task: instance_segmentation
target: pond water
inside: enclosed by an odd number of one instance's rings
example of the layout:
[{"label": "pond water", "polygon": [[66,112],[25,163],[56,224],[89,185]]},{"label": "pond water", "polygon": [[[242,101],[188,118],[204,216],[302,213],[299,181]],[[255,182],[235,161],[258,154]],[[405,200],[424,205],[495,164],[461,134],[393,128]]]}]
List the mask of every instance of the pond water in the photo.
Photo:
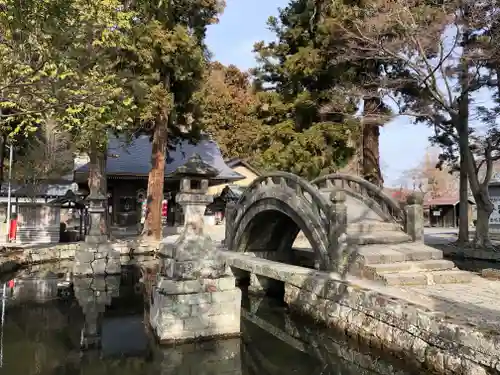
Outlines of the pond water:
[{"label": "pond water", "polygon": [[164,347],[157,345],[148,328],[147,313],[148,288],[143,286],[140,272],[135,268],[127,269],[120,277],[101,279],[84,279],[71,284],[65,279],[69,266],[54,265],[22,271],[3,283],[6,296],[1,331],[0,374],[17,375],[115,375],[207,375],[212,374],[233,375],[265,375],[269,374],[326,375],[394,374],[405,375],[418,374],[413,370],[404,368],[404,363],[335,336],[329,331],[291,316],[279,301],[244,295],[242,315],[242,334],[241,338]]}]

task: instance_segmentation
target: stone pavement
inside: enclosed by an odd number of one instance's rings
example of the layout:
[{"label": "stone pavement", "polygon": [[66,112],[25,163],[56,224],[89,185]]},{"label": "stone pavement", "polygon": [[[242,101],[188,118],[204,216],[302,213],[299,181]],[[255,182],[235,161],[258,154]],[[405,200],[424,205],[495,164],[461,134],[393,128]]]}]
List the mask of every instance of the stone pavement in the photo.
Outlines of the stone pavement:
[{"label": "stone pavement", "polygon": [[467,284],[455,284],[435,285],[419,287],[402,287],[398,288],[404,293],[407,293],[412,299],[417,298],[426,306],[432,310],[444,312],[446,315],[460,323],[477,325],[495,332],[500,332],[500,281],[488,280],[478,276],[474,276],[471,283]]}]

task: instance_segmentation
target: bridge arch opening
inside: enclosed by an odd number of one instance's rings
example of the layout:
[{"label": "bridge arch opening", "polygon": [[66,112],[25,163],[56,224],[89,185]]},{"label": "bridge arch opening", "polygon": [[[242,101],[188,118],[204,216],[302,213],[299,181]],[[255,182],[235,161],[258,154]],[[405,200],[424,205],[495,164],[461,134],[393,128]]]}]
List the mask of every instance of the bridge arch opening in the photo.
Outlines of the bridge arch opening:
[{"label": "bridge arch opening", "polygon": [[[318,254],[311,248],[300,250],[292,247],[299,233],[303,232],[305,237],[311,242],[310,238],[314,238],[307,224],[298,212],[284,202],[267,200],[263,199],[255,203],[245,211],[237,230],[232,249],[239,252],[251,253],[260,258],[301,267],[314,268]],[[256,274],[241,271],[235,273],[240,286],[247,287],[249,292],[253,294],[263,294],[269,296],[278,301],[284,303],[285,287],[284,282]]]},{"label": "bridge arch opening", "polygon": [[[311,268],[315,268],[315,263],[318,259],[317,248],[314,252],[314,237],[308,227],[309,223],[305,223],[301,217],[289,207],[285,205],[260,201],[248,210],[242,220],[238,230],[234,239],[233,250],[241,252],[253,253],[257,257],[287,264]],[[294,243],[301,231],[312,246],[303,248],[294,248]]]}]

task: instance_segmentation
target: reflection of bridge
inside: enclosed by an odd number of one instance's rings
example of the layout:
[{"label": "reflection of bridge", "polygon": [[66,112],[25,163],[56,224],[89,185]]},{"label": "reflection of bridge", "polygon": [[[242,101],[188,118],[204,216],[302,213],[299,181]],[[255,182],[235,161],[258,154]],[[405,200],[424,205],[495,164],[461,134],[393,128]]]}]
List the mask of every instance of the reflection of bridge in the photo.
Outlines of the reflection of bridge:
[{"label": "reflection of bridge", "polygon": [[442,252],[423,244],[423,213],[421,203],[416,196],[403,208],[380,188],[359,177],[341,174],[328,175],[309,182],[293,174],[277,172],[261,176],[251,184],[237,203],[228,207],[226,215],[226,235],[225,244],[230,251],[250,253],[258,257],[293,265],[298,265],[329,272],[350,273],[391,285],[404,284],[421,284],[455,282],[469,282],[470,274],[455,270],[453,262],[443,259]]},{"label": "reflection of bridge", "polygon": [[[272,300],[260,297],[250,296],[244,305],[242,311],[242,322],[245,332],[244,342],[255,342],[260,344],[249,346],[253,359],[259,362],[265,373],[285,373],[287,368],[296,370],[302,364],[304,373],[349,374],[407,374],[404,370],[406,364],[371,348],[364,348],[352,341],[348,342],[346,336],[336,335],[335,331],[329,330],[310,324],[306,325],[296,318],[282,312],[282,309],[277,309],[272,306]],[[270,346],[277,346],[284,347],[296,353],[288,356],[281,355],[287,360],[282,363],[279,371],[271,371],[275,364],[268,363],[266,359],[273,350],[267,351],[261,344],[266,343]],[[317,361],[313,361],[307,358],[300,358],[300,352],[305,353],[309,357],[317,359]],[[315,371],[310,367],[315,365],[320,367]],[[250,357],[249,364],[253,362]]]}]

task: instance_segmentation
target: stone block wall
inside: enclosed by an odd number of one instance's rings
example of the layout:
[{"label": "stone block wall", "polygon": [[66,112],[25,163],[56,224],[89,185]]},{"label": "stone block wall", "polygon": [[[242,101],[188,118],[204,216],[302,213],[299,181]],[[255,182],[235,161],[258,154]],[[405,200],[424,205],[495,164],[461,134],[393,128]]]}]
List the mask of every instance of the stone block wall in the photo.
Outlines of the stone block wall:
[{"label": "stone block wall", "polygon": [[301,286],[285,283],[285,302],[295,311],[362,341],[372,346],[416,361],[425,367],[443,374],[464,374],[485,375],[490,371],[500,371],[500,337],[494,336],[487,332],[481,333],[477,328],[456,324],[446,320],[445,316],[379,293],[335,280],[320,281],[312,279],[307,281]]},{"label": "stone block wall", "polygon": [[[74,259],[76,251],[80,249],[83,243],[63,243],[50,245],[41,244],[27,248],[14,250],[12,249],[7,250],[4,254],[0,254],[0,273],[9,272],[13,271],[22,266]],[[135,241],[116,241],[109,244],[113,249],[121,254],[122,262],[128,263],[130,254],[133,253],[135,262],[139,262],[146,257],[141,256],[150,254],[154,251],[154,247],[144,246],[138,246]]]},{"label": "stone block wall", "polygon": [[219,279],[179,280],[160,279],[153,292],[150,310],[150,320],[151,326],[161,343],[168,343],[178,341],[190,341],[203,337],[238,336],[240,331],[240,314],[241,290],[235,287],[235,279],[231,277],[224,277]]}]

